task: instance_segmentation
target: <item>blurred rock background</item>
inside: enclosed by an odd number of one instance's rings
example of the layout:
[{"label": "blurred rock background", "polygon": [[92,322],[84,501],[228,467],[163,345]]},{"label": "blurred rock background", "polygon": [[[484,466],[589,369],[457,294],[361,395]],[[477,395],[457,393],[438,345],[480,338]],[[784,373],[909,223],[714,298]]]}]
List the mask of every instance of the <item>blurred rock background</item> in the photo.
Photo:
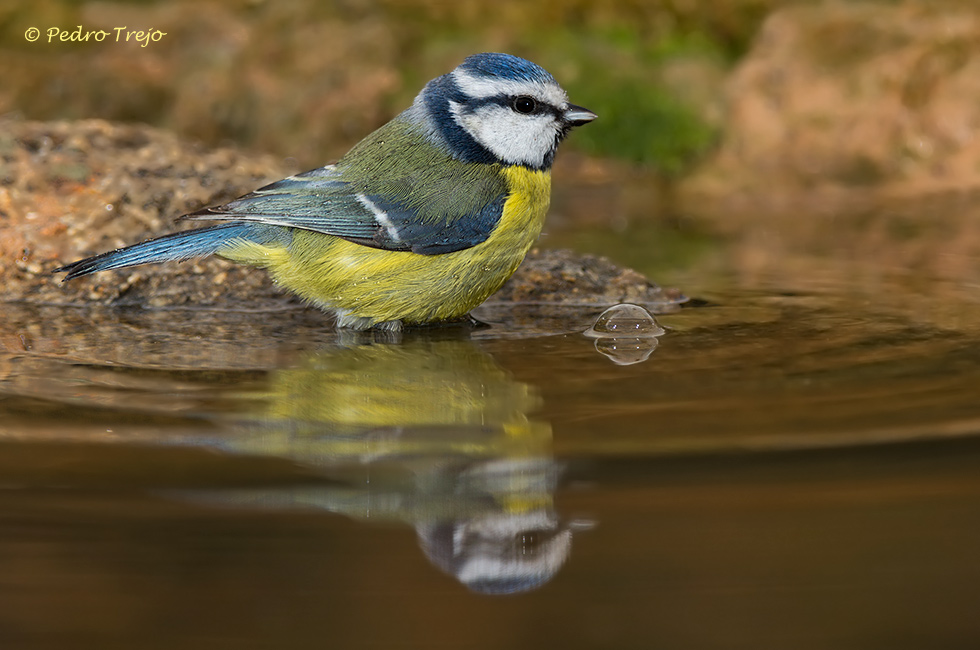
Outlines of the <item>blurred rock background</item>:
[{"label": "blurred rock background", "polygon": [[[970,0],[912,0],[881,2],[791,2],[784,0],[611,0],[607,2],[451,2],[440,0],[349,0],[340,2],[239,0],[219,2],[85,2],[53,0],[0,6],[0,57],[5,62],[0,114],[40,120],[91,118],[144,122],[211,145],[229,144],[294,158],[301,168],[335,157],[408,104],[423,82],[454,67],[465,55],[482,50],[511,51],[541,63],[558,77],[576,101],[597,111],[603,119],[577,133],[570,145],[583,153],[643,165],[676,177],[698,165],[701,190],[736,181],[744,188],[760,183],[793,189],[824,184],[863,186],[920,179],[935,183],[974,179],[980,168],[980,143],[973,136],[980,118],[980,8]],[[101,42],[47,41],[51,26],[73,32],[79,24],[83,31],[106,29],[111,35]],[[158,42],[115,42],[114,27],[165,32]],[[36,43],[24,38],[30,26],[42,30]]]},{"label": "blurred rock background", "polygon": [[[5,121],[95,118],[150,124],[207,147],[229,146],[272,156],[287,170],[307,169],[335,159],[357,140],[405,107],[423,83],[477,51],[509,51],[543,64],[566,86],[573,100],[598,112],[601,119],[574,134],[559,156],[552,221],[558,231],[570,225],[585,226],[590,240],[579,248],[609,254],[648,273],[695,268],[700,277],[722,269],[753,277],[790,275],[805,283],[827,273],[812,262],[831,251],[853,276],[870,263],[968,282],[978,281],[975,193],[980,186],[980,6],[973,0],[826,1],[756,0],[463,1],[409,0],[157,2],[50,1],[0,5],[1,115]],[[167,32],[156,42],[48,42],[49,27],[73,31],[80,25],[83,31],[121,27]],[[629,251],[602,232],[620,233],[639,224],[656,226],[658,246]],[[36,43],[24,38],[31,26],[42,30]],[[707,244],[721,240],[725,253]]]},{"label": "blurred rock background", "polygon": [[[43,120],[97,117],[113,120],[146,122],[213,145],[227,143],[295,158],[300,166],[317,165],[337,155],[406,106],[426,81],[453,68],[467,55],[479,51],[510,51],[540,63],[557,76],[577,101],[603,114],[603,125],[578,139],[577,147],[584,152],[677,171],[711,146],[721,114],[718,103],[723,76],[746,48],[771,2],[738,0],[710,3],[662,1],[560,2],[452,2],[441,0],[351,0],[323,3],[312,0],[195,2],[86,2],[53,0],[0,7],[0,56],[7,62],[0,111]],[[80,24],[84,30],[127,28],[162,30],[167,35],[150,44],[103,42],[47,42],[46,30],[53,25],[73,31]],[[23,34],[32,26],[43,31],[38,42],[28,42]]]}]

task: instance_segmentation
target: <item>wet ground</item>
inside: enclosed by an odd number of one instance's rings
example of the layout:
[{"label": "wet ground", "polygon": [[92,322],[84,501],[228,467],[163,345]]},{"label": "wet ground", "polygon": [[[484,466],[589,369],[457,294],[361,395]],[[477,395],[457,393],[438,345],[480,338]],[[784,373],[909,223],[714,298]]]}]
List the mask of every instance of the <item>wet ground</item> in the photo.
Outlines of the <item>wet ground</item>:
[{"label": "wet ground", "polygon": [[646,229],[589,236],[555,229],[545,242],[619,248],[622,257],[639,259],[673,235],[672,245],[704,247],[699,261],[658,280],[681,286],[695,300],[657,319],[668,331],[657,339],[600,341],[583,335],[601,308],[489,305],[476,314],[492,327],[410,333],[397,340],[338,335],[312,311],[292,309],[265,312],[5,305],[0,330],[5,351],[0,358],[0,642],[10,648],[304,648],[308,647],[587,648],[968,648],[980,643],[975,605],[980,597],[980,398],[980,335],[969,283],[913,273],[862,274],[847,256],[811,255],[814,273],[778,276],[770,268],[799,268],[799,257],[772,246],[762,272],[746,273],[738,244]]}]

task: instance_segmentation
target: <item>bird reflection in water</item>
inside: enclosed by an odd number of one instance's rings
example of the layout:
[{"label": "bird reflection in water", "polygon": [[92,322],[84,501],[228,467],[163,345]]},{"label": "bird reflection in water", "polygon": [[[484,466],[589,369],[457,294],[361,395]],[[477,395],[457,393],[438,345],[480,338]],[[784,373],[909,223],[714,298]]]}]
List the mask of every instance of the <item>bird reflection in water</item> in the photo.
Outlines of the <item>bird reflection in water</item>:
[{"label": "bird reflection in water", "polygon": [[560,520],[553,505],[560,469],[551,452],[551,426],[528,415],[541,405],[536,389],[515,379],[471,340],[411,340],[396,344],[371,342],[336,348],[306,358],[299,366],[273,372],[267,393],[257,397],[268,406],[260,416],[247,418],[230,435],[208,442],[227,451],[289,458],[322,471],[332,482],[310,486],[200,494],[195,497],[235,504],[277,508],[314,507],[360,519],[400,520],[413,526],[429,560],[474,591],[489,594],[519,593],[549,582],[569,556],[574,523]]}]

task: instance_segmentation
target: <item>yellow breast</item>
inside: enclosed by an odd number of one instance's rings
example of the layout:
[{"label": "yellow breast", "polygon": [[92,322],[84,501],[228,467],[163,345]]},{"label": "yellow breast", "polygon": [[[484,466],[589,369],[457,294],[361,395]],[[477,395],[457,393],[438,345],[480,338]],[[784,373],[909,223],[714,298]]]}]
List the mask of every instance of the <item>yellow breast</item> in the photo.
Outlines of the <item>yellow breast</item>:
[{"label": "yellow breast", "polygon": [[267,268],[277,283],[324,309],[336,312],[345,325],[361,328],[388,321],[400,321],[411,324],[459,319],[485,300],[513,274],[540,233],[550,200],[550,172],[516,167],[501,168],[510,192],[498,224],[488,239],[470,248],[442,255],[421,255],[409,252],[386,251],[357,244],[325,234],[302,230],[294,231],[291,246],[273,246],[244,242],[222,255],[239,262]]}]

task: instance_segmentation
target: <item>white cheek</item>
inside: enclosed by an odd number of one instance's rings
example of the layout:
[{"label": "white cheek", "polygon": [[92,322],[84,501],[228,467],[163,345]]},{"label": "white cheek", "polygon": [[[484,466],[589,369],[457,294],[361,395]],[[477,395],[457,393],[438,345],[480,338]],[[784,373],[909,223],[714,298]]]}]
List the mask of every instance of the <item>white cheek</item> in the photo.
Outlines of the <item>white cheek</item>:
[{"label": "white cheek", "polygon": [[497,106],[489,106],[472,113],[456,116],[459,123],[481,144],[502,160],[511,164],[525,164],[536,167],[541,166],[545,158],[554,147],[557,128],[553,115],[543,115],[531,116],[518,114],[508,108]]}]

